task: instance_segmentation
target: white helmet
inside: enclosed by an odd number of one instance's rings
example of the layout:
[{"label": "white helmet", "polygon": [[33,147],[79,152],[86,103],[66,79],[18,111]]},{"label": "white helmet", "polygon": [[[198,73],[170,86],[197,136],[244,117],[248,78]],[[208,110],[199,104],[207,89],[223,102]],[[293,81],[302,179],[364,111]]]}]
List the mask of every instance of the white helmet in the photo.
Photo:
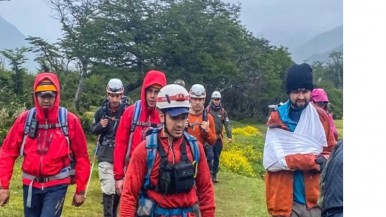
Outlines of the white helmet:
[{"label": "white helmet", "polygon": [[185,88],[179,85],[175,84],[170,84],[165,86],[164,86],[157,95],[156,106],[158,108],[164,112],[166,112],[172,116],[177,116],[181,114],[185,114],[189,113],[189,108],[191,107],[189,99],[189,94]]},{"label": "white helmet", "polygon": [[106,87],[106,89],[107,93],[118,94],[120,94],[124,92],[124,88],[121,80],[116,78],[112,78],[114,79],[110,79]]},{"label": "white helmet", "polygon": [[203,85],[199,84],[194,84],[191,88],[189,92],[190,97],[193,98],[206,98],[206,91]]},{"label": "white helmet", "polygon": [[212,100],[213,98],[217,98],[221,99],[221,95],[219,91],[214,91],[211,96]]}]

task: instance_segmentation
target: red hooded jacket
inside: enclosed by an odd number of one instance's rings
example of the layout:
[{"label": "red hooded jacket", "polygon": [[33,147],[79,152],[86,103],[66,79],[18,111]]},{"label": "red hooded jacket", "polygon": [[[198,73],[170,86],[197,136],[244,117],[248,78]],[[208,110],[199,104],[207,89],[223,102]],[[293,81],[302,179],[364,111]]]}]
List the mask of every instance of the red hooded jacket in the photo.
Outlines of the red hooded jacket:
[{"label": "red hooded jacket", "polygon": [[[135,104],[133,104],[126,109],[122,116],[116,133],[114,155],[114,176],[115,180],[123,179],[124,175],[125,158],[129,140],[130,134],[131,124],[134,112]],[[159,124],[160,120],[157,112],[155,108],[151,108],[147,106],[146,97],[146,89],[151,86],[155,84],[159,85],[162,87],[167,84],[166,78],[164,73],[159,71],[151,70],[146,74],[144,79],[140,94],[141,100],[141,113],[139,119],[140,122],[149,122]],[[134,133],[130,152],[130,156],[141,141],[144,140],[147,127],[137,126],[133,133]]]},{"label": "red hooded jacket", "polygon": [[[24,160],[22,166],[22,171],[31,175],[39,177],[46,177],[59,174],[62,169],[70,165],[68,145],[61,128],[52,128],[50,129],[37,129],[37,137],[33,139],[27,136],[24,148]],[[79,119],[73,113],[69,112],[67,117],[69,134],[70,146],[76,163],[75,170],[76,193],[84,193],[90,172],[90,164],[87,147],[87,142]],[[24,135],[24,128],[27,118],[28,110],[19,115],[7,135],[3,143],[0,153],[0,186],[5,189],[9,189],[10,180],[12,175],[15,161],[19,155]],[[35,118],[37,119],[39,124],[43,124],[47,121],[48,124],[54,124],[58,123],[58,112],[60,101],[60,87],[58,77],[53,73],[38,73],[34,83],[34,91],[42,79],[48,79],[52,81],[58,91],[56,97],[53,108],[48,110],[48,115],[45,119],[44,109],[39,106],[36,95],[34,95],[34,102],[36,110]],[[34,182],[32,187],[41,188],[62,184],[71,184],[70,176],[63,179],[50,181],[45,183]],[[23,178],[23,185],[29,185],[31,180]],[[49,148],[45,151],[39,151],[39,147],[44,147]]]},{"label": "red hooded jacket", "polygon": [[[191,207],[199,201],[201,216],[206,217],[215,217],[215,203],[214,188],[211,179],[209,169],[203,146],[198,143],[200,158],[197,169],[197,175],[195,179],[195,183],[196,187],[193,187],[189,193],[180,193],[176,194],[164,195],[153,190],[147,190],[147,195],[157,203],[160,207],[169,208],[178,208]],[[120,201],[120,217],[134,217],[137,209],[138,200],[138,196],[145,180],[145,176],[147,171],[147,158],[146,141],[143,141],[136,149],[134,152],[126,173],[123,190]],[[171,152],[168,142],[168,137],[162,136],[162,130],[158,135],[159,140],[164,149],[167,150],[167,156],[169,164],[173,162],[173,155],[176,164],[181,161],[181,153],[180,146],[183,140],[183,137],[174,140],[172,146],[172,150]],[[158,182],[159,173],[161,161],[161,157],[158,153],[155,158],[153,167],[150,176],[150,183],[152,186],[156,186]],[[193,154],[187,142],[187,155],[189,160],[193,162]],[[189,214],[188,217],[193,216]],[[175,155],[171,154],[172,151]]]}]

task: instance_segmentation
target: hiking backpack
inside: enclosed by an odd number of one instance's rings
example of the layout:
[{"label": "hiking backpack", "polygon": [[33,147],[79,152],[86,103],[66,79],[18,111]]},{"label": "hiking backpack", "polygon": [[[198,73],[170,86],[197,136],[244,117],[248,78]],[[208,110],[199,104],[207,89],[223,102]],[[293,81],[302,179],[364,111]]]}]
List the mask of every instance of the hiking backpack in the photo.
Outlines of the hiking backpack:
[{"label": "hiking backpack", "polygon": [[144,122],[140,122],[139,120],[141,112],[141,100],[137,100],[135,103],[134,108],[134,110],[131,122],[130,133],[129,139],[128,146],[125,156],[125,167],[129,161],[130,153],[131,150],[133,137],[135,129],[138,125],[141,126],[151,127],[158,128],[156,127],[161,127],[161,124],[155,124]]}]

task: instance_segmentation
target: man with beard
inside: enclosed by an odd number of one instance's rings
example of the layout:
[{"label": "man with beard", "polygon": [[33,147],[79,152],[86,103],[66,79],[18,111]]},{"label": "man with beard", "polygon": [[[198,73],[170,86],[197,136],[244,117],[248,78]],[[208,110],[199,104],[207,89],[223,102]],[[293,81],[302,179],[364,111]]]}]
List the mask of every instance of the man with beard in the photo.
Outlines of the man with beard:
[{"label": "man with beard", "polygon": [[99,135],[98,139],[97,154],[99,163],[98,164],[99,177],[103,196],[103,208],[105,217],[113,217],[117,216],[117,209],[119,201],[119,197],[115,191],[115,183],[113,171],[113,156],[115,144],[115,139],[116,131],[122,115],[126,107],[126,103],[122,101],[124,89],[121,79],[114,78],[109,80],[106,89],[107,98],[101,107],[95,113],[93,125],[90,130],[94,134]]},{"label": "man with beard", "polygon": [[268,211],[272,216],[297,217],[314,217],[321,215],[321,211],[317,204],[320,193],[319,182],[320,184],[320,174],[335,144],[335,140],[330,128],[329,118],[323,110],[310,103],[311,92],[314,88],[312,73],[312,68],[306,63],[300,65],[296,64],[292,65],[287,71],[286,86],[286,91],[289,97],[289,100],[271,112],[267,125],[268,127],[264,149],[263,164],[267,172],[265,176],[266,192],[266,198]]}]

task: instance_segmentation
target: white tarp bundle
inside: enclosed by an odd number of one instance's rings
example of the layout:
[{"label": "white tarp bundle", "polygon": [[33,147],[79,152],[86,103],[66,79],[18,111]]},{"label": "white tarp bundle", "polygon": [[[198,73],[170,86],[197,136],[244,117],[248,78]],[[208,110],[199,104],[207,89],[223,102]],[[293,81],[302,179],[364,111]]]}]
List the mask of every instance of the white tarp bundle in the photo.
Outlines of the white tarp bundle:
[{"label": "white tarp bundle", "polygon": [[263,158],[263,165],[266,170],[273,172],[283,170],[289,170],[285,160],[285,156],[293,154],[306,154],[311,153],[317,155],[321,153],[324,146],[327,146],[327,142],[323,126],[320,121],[318,113],[312,104],[309,104],[302,112],[300,119],[294,132],[292,132],[278,128],[268,128],[266,136]]}]

